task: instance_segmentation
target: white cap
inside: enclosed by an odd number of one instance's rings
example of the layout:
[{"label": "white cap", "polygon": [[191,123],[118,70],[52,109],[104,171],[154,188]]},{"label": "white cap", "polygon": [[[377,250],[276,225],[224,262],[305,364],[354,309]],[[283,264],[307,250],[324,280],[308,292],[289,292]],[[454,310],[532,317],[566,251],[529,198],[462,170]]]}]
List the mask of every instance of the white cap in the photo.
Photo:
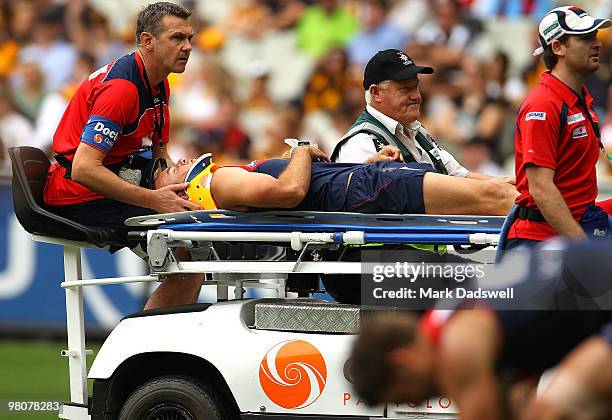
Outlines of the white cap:
[{"label": "white cap", "polygon": [[552,41],[561,37],[566,34],[584,34],[592,32],[600,28],[606,28],[612,25],[612,22],[608,19],[595,19],[586,12],[576,6],[564,6],[553,9],[545,15],[539,25],[539,39],[541,46],[532,53],[535,56],[542,54],[544,50]]}]

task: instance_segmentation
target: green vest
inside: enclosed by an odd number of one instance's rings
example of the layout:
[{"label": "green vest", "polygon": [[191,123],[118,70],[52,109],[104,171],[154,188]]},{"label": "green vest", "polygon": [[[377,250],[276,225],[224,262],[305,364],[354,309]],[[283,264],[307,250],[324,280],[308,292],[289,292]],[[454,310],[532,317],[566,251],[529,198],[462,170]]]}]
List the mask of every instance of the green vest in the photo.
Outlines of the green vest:
[{"label": "green vest", "polygon": [[[334,149],[331,158],[332,163],[337,159],[341,146],[347,141],[355,135],[359,133],[365,133],[373,135],[380,144],[376,144],[377,151],[386,145],[396,145],[400,150],[403,158],[405,162],[415,162],[416,160],[403,143],[380,122],[365,110],[364,110],[346,134],[339,140]],[[427,152],[431,158],[437,170],[441,173],[448,174],[446,168],[443,164],[440,159],[436,159],[428,150],[435,149],[433,145],[426,136],[419,131],[417,134],[416,139]],[[404,244],[408,247],[434,252],[440,255],[446,253],[446,245],[407,244]],[[429,144],[429,149],[419,140],[419,137]],[[373,246],[381,246],[381,244],[370,244]],[[442,168],[437,168],[439,164]]]},{"label": "green vest", "polygon": [[[351,138],[357,134],[362,133],[366,133],[375,137],[375,145],[378,151],[386,145],[392,145],[398,147],[405,162],[415,162],[416,160],[404,144],[379,121],[368,112],[364,110],[349,130],[337,143],[331,155],[331,161],[335,161],[338,157],[339,151],[342,145]],[[447,175],[448,171],[440,158],[438,147],[433,144],[431,140],[420,131],[417,131],[415,139],[427,153],[433,163],[436,170],[440,173]]]}]

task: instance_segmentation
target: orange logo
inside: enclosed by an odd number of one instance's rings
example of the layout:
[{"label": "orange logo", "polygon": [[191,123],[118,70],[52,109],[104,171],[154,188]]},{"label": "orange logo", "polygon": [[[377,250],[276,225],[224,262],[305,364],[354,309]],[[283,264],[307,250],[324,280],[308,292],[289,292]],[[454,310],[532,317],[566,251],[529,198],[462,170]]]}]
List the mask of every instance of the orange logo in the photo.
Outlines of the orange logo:
[{"label": "orange logo", "polygon": [[288,340],[280,343],[271,348],[264,357],[260,365],[259,374],[260,383],[265,393],[271,401],[286,409],[301,408],[308,406],[318,399],[322,393],[326,383],[327,373],[325,361],[319,350],[308,342],[300,340]]}]

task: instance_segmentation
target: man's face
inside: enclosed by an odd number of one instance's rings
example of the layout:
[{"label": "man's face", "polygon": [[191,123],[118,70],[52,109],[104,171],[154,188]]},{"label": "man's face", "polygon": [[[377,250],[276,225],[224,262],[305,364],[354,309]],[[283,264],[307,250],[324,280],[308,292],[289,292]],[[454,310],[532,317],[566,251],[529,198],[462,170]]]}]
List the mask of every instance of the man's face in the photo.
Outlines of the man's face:
[{"label": "man's face", "polygon": [[377,88],[373,88],[372,93],[372,105],[384,114],[394,119],[404,126],[413,122],[419,118],[420,112],[421,95],[419,89],[419,80],[417,75],[409,79],[401,81],[390,81],[389,87]]},{"label": "man's face", "polygon": [[597,30],[590,33],[582,35],[571,35],[564,47],[565,51],[565,60],[566,64],[569,68],[582,74],[589,74],[598,70],[600,66],[600,55],[602,44],[597,38]]},{"label": "man's face", "polygon": [[169,15],[163,17],[161,22],[163,30],[157,38],[153,36],[152,42],[154,55],[163,68],[169,72],[178,73],[184,72],[188,60],[192,49],[191,41],[194,35],[193,29],[189,20]]},{"label": "man's face", "polygon": [[166,169],[158,173],[154,181],[154,188],[157,189],[173,184],[177,184],[185,182],[185,179],[188,173],[196,159],[187,160],[183,159],[177,162],[176,166],[170,166]]}]

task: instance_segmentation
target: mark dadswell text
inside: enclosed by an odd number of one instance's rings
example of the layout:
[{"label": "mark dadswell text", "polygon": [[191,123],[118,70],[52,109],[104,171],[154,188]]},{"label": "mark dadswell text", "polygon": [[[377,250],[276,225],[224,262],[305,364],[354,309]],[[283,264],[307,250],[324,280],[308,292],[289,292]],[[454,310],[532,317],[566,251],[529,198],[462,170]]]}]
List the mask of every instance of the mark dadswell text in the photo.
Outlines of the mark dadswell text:
[{"label": "mark dadswell text", "polygon": [[514,299],[514,291],[512,287],[504,289],[495,290],[478,288],[474,289],[470,289],[462,287],[440,289],[430,288],[419,288],[418,291],[412,288],[403,288],[392,290],[385,290],[382,288],[373,288],[373,295],[375,299],[384,299],[388,298],[393,299],[461,299]]}]

